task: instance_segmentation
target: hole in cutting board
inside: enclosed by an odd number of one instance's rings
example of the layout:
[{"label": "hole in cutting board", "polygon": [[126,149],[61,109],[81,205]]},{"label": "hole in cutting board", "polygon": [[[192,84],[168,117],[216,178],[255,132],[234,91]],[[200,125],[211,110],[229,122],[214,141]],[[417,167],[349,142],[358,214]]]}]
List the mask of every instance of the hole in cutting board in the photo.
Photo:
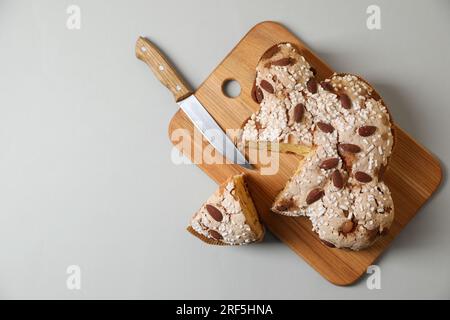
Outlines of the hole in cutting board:
[{"label": "hole in cutting board", "polygon": [[222,90],[225,96],[229,97],[230,98],[234,98],[239,96],[241,92],[241,87],[238,81],[237,81],[233,79],[228,79],[224,81],[222,85]]}]

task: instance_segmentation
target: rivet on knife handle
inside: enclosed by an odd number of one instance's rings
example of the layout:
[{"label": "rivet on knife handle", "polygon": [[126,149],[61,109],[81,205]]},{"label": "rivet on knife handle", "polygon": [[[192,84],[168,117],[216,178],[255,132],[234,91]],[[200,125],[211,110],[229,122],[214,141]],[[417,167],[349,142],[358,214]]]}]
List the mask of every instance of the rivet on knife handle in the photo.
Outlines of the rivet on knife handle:
[{"label": "rivet on knife handle", "polygon": [[136,43],[135,49],[137,58],[141,60],[147,64],[162,84],[166,86],[171,91],[175,98],[176,102],[178,102],[183,99],[192,94],[192,91],[175,69],[167,60],[157,47],[147,39],[140,36]]}]

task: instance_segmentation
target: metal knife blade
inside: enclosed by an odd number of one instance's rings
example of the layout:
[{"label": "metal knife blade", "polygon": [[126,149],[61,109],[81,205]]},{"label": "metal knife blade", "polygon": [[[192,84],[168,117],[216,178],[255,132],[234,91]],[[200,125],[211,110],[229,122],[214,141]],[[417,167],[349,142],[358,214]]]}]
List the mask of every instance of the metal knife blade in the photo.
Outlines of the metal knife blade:
[{"label": "metal knife blade", "polygon": [[243,154],[239,151],[231,140],[194,95],[188,85],[162,53],[152,42],[145,38],[139,37],[136,43],[135,51],[137,58],[145,62],[150,68],[162,84],[166,86],[173,94],[176,102],[210,144],[230,161],[248,169],[253,169],[253,167],[245,158]]},{"label": "metal knife blade", "polygon": [[248,169],[253,169],[253,167],[246,159],[243,154],[239,151],[231,140],[217,123],[199,101],[193,93],[192,95],[178,102],[178,104],[191,121],[211,145],[229,160],[234,163],[239,164]]}]

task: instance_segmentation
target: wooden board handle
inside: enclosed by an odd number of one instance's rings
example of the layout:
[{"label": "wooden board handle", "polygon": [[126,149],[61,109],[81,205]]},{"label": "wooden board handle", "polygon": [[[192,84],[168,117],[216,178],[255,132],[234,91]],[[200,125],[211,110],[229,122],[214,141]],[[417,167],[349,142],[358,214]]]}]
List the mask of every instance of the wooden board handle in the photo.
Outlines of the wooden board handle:
[{"label": "wooden board handle", "polygon": [[162,84],[170,90],[174,96],[176,101],[177,102],[192,94],[192,91],[183,79],[156,46],[147,39],[139,36],[135,47],[136,57],[146,63],[150,68]]}]

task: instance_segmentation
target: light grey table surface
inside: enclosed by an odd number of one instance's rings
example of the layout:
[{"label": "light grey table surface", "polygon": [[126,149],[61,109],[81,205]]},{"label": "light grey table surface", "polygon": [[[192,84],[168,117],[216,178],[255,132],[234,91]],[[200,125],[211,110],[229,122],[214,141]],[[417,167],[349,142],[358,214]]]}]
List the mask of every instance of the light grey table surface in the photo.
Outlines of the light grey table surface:
[{"label": "light grey table surface", "polygon": [[[450,158],[450,41],[450,1],[205,1],[108,1],[104,0],[34,1],[0,0],[0,298],[240,298],[267,299],[338,298],[346,299],[415,298],[450,298],[450,196],[445,174]],[[207,247],[183,230],[190,216],[216,188],[213,182],[194,165],[176,165],[171,162],[172,147],[167,136],[167,126],[176,109],[171,95],[134,55],[134,45],[139,34],[151,38],[171,57],[193,87],[197,87],[253,25],[265,19],[282,22],[336,70],[361,74],[376,87],[390,107],[396,122],[440,159],[444,172],[444,180],[438,192],[396,239],[378,263],[381,269],[381,290],[369,290],[366,286],[367,276],[351,287],[338,287],[329,283],[281,242],[269,235],[264,244],[235,248]],[[381,10],[381,31],[366,28],[367,6],[377,4]],[[81,10],[81,30],[69,30],[66,25],[69,5],[78,5]],[[70,264],[81,268],[81,290],[69,290],[66,284]]]}]

